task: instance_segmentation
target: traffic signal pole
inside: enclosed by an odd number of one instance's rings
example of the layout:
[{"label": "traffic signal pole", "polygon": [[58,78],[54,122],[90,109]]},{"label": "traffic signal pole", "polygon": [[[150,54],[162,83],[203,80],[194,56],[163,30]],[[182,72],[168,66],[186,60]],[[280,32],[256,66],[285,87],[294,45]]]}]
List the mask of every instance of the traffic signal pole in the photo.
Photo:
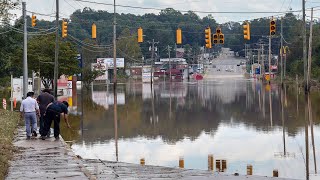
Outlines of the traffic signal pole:
[{"label": "traffic signal pole", "polygon": [[22,2],[23,10],[24,28],[24,38],[23,55],[23,98],[25,98],[27,97],[28,87],[28,73],[27,56],[27,25],[26,8],[26,2]]},{"label": "traffic signal pole", "polygon": [[269,68],[269,85],[271,82],[271,38],[272,38],[270,34],[269,39],[269,50],[268,54]]},{"label": "traffic signal pole", "polygon": [[59,47],[59,0],[56,0],[56,32],[55,49],[55,53],[54,70],[54,85],[53,83],[54,91],[54,96],[56,100],[57,98],[57,94],[58,78],[58,63]]}]

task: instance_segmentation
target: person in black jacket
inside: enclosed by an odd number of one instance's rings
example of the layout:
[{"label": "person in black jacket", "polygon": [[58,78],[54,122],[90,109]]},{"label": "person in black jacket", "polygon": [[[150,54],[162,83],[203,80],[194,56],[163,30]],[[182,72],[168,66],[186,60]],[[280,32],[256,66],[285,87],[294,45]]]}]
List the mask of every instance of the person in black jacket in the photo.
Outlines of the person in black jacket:
[{"label": "person in black jacket", "polygon": [[55,101],[55,102],[48,104],[44,118],[44,128],[42,132],[41,133],[41,137],[44,141],[50,129],[50,127],[52,123],[53,120],[54,122],[54,138],[55,136],[56,140],[59,140],[60,130],[60,116],[63,116],[68,127],[68,128],[72,128],[71,127],[68,120],[68,102],[65,101],[61,102]]}]

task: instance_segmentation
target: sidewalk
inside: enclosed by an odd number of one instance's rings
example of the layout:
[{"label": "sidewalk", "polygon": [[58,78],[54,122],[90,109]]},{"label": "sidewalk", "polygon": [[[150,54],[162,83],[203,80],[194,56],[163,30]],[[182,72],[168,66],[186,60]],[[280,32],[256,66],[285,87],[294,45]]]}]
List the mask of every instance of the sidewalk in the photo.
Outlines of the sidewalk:
[{"label": "sidewalk", "polygon": [[68,146],[67,146],[62,138],[57,142],[53,137],[42,141],[39,137],[31,140],[26,140],[25,132],[24,128],[20,127],[14,142],[14,146],[20,151],[14,155],[14,159],[10,163],[9,173],[6,179],[10,180],[15,179],[65,179],[69,180],[96,179],[116,179],[145,180],[149,179],[166,180],[184,179],[185,180],[207,180],[211,179],[226,180],[269,180],[273,179],[280,180],[289,180],[289,179],[255,176],[245,176],[223,175],[208,171],[173,168],[154,166],[142,166],[138,164],[134,164],[96,160],[88,160],[77,158]]},{"label": "sidewalk", "polygon": [[25,129],[20,127],[14,141],[14,145],[18,150],[10,164],[8,175],[6,179],[76,179],[74,180],[89,179],[82,170],[81,165],[81,161],[74,156],[71,150],[68,149],[61,137],[59,141],[55,141],[54,137],[45,140],[41,140],[39,134],[37,138],[29,140],[26,140]]}]

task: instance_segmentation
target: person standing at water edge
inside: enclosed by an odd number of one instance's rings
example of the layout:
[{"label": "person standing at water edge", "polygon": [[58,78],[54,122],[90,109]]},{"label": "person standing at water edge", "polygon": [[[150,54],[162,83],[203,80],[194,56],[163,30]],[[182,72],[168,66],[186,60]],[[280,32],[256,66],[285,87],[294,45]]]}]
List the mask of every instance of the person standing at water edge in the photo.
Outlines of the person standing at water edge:
[{"label": "person standing at water edge", "polygon": [[68,106],[69,106],[68,102],[64,101],[62,103],[57,101],[54,102],[49,104],[48,104],[46,112],[44,118],[44,128],[42,132],[41,133],[41,137],[44,141],[45,139],[46,134],[47,135],[49,130],[53,120],[54,122],[54,136],[56,139],[57,140],[59,139],[60,129],[60,118],[61,114],[63,116],[68,127],[68,128],[72,128],[71,127],[68,121]]},{"label": "person standing at water edge", "polygon": [[[41,94],[37,97],[37,101],[38,101],[40,109],[40,126],[39,124],[40,128],[39,131],[41,135],[41,131],[43,131],[44,127],[44,115],[46,111],[46,109],[49,103],[55,102],[54,101],[54,95],[53,97],[50,93],[50,90],[48,89],[44,89]],[[50,132],[49,130],[47,136],[50,136]]]},{"label": "person standing at water edge", "polygon": [[[26,129],[27,137],[28,141],[31,137],[31,133],[35,138],[37,135],[36,131],[37,129],[37,114],[39,114],[39,107],[37,101],[33,98],[34,94],[33,92],[28,92],[27,94],[27,98],[23,100],[20,107],[21,117],[21,118],[24,117]],[[30,127],[31,125],[32,127],[32,128]]]}]

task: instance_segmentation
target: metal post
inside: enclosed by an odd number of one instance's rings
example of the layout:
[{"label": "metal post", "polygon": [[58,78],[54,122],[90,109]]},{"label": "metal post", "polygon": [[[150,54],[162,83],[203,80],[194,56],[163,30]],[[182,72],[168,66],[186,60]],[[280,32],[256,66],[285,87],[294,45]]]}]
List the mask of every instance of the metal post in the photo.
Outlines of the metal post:
[{"label": "metal post", "polygon": [[311,72],[312,54],[312,48],[313,32],[313,8],[311,8],[311,15],[310,30],[309,42],[308,57],[308,61],[307,82],[307,88],[309,89],[307,89],[309,92],[310,88]]},{"label": "metal post", "polygon": [[302,0],[302,5],[303,21],[302,29],[303,43],[303,54],[304,70],[304,87],[306,93],[308,90],[307,73],[307,55],[306,38],[306,26],[305,15],[306,17],[305,10],[305,0]]},{"label": "metal post", "polygon": [[27,97],[28,87],[28,73],[27,56],[27,25],[26,8],[26,2],[22,2],[23,10],[24,26],[24,39],[23,56],[23,97],[25,98]]},{"label": "metal post", "polygon": [[281,17],[281,40],[280,44],[281,42],[280,49],[280,57],[281,69],[280,67],[281,71],[281,85],[283,88],[283,17]]},{"label": "metal post", "polygon": [[117,72],[116,57],[116,0],[114,0],[114,15],[113,30],[113,48],[114,46],[113,56],[114,72],[114,77],[113,79],[114,87],[117,83]]},{"label": "metal post", "polygon": [[56,32],[55,49],[55,54],[54,71],[54,95],[57,100],[57,88],[58,82],[57,84],[58,80],[58,67],[59,63],[58,65],[59,48],[59,0],[56,0]]},{"label": "metal post", "polygon": [[271,34],[269,37],[269,50],[268,55],[269,53],[268,57],[269,63],[269,75],[270,79],[269,80],[269,85],[271,82]]}]

